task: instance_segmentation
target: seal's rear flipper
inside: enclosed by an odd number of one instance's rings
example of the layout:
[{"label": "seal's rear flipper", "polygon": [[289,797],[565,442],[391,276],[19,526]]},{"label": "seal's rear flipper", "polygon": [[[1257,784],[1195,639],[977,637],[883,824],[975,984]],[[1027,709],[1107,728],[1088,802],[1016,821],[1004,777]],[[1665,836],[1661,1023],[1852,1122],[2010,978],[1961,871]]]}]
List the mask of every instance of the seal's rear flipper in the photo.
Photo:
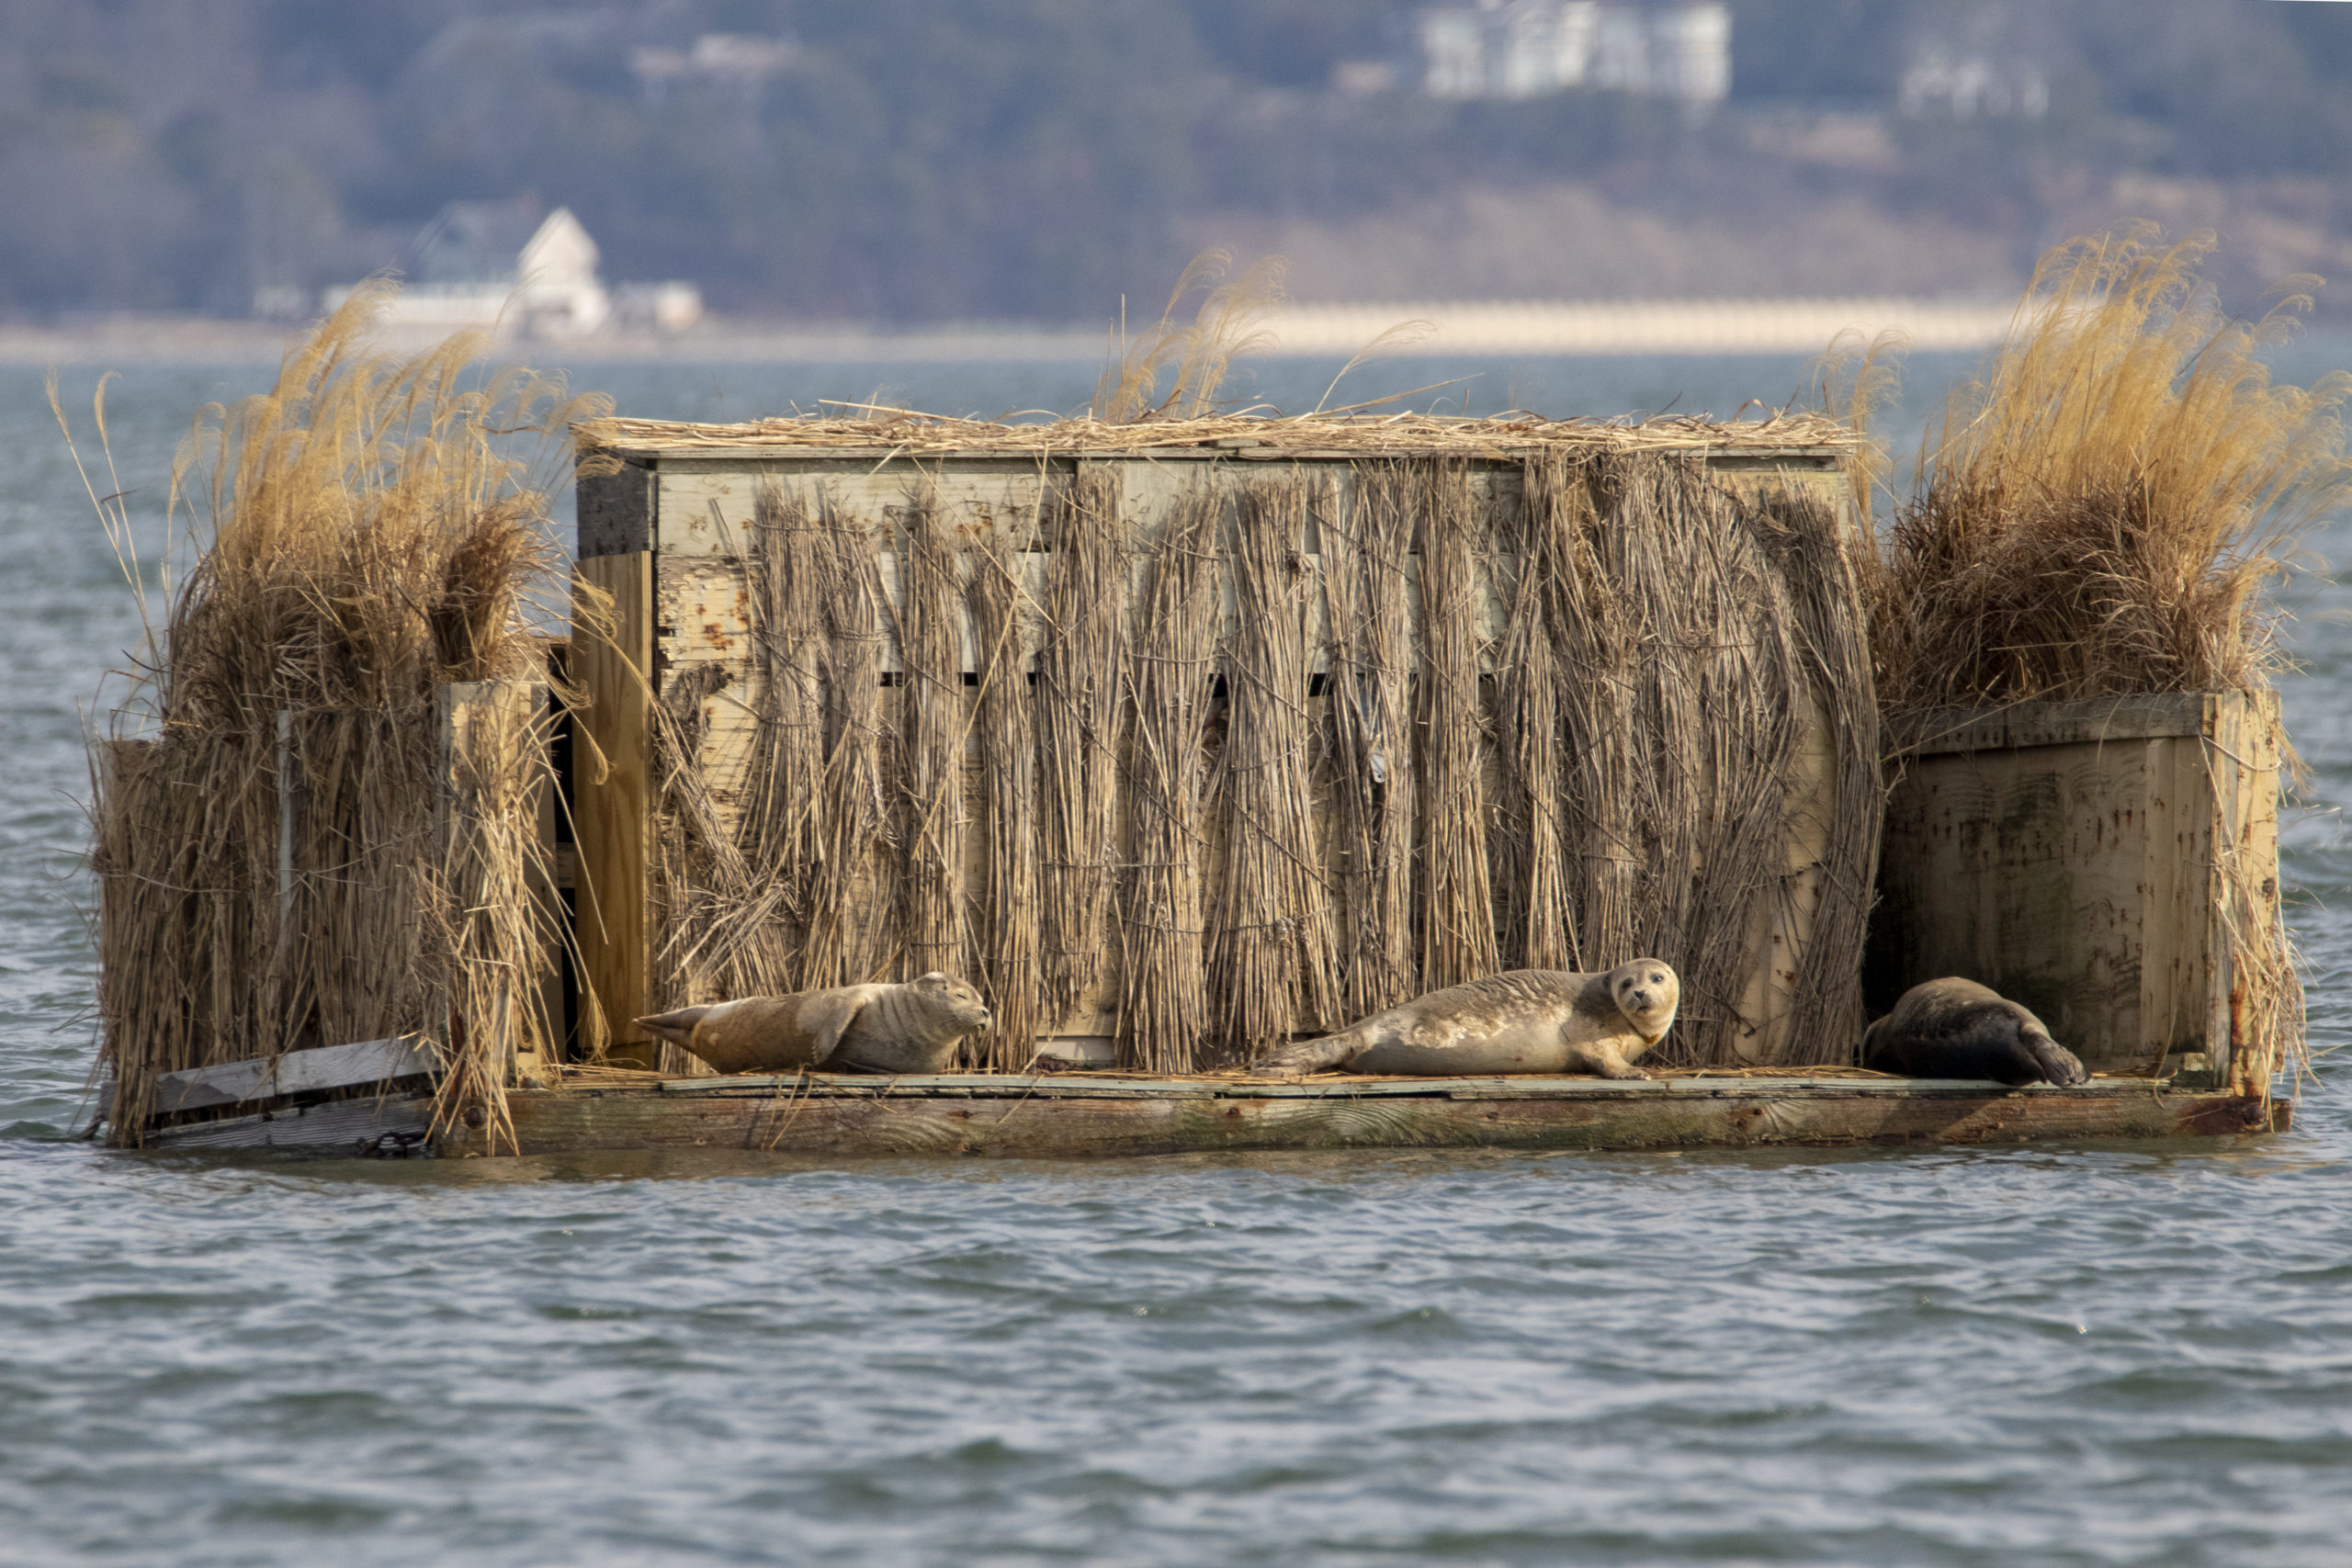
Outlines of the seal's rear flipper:
[{"label": "seal's rear flipper", "polygon": [[709,1010],[706,1007],[697,1006],[666,1013],[636,1019],[636,1024],[662,1039],[681,1046],[690,1046],[695,1028]]},{"label": "seal's rear flipper", "polygon": [[2021,1042],[2039,1064],[2047,1081],[2058,1086],[2072,1086],[2086,1082],[2090,1076],[2086,1066],[2074,1053],[2052,1040],[2047,1034],[2030,1027],[2020,1030]]},{"label": "seal's rear flipper", "polygon": [[1260,1076],[1302,1076],[1343,1066],[1353,1057],[1361,1043],[1351,1032],[1291,1042],[1251,1062],[1250,1071]]}]

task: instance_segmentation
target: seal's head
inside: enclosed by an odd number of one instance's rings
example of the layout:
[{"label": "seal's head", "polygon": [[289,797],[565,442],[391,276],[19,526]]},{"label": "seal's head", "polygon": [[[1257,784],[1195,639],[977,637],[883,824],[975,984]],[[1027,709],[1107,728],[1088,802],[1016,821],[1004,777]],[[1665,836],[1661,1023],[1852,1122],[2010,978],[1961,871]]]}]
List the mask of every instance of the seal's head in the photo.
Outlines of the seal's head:
[{"label": "seal's head", "polygon": [[909,984],[911,990],[921,998],[926,1010],[938,1021],[944,1032],[954,1036],[987,1029],[991,1021],[991,1013],[978,990],[969,983],[937,971],[926,973]]},{"label": "seal's head", "polygon": [[1644,957],[1620,966],[1609,974],[1610,995],[1621,1012],[1645,1042],[1654,1045],[1672,1025],[1679,1003],[1679,979],[1672,968],[1660,959]]}]

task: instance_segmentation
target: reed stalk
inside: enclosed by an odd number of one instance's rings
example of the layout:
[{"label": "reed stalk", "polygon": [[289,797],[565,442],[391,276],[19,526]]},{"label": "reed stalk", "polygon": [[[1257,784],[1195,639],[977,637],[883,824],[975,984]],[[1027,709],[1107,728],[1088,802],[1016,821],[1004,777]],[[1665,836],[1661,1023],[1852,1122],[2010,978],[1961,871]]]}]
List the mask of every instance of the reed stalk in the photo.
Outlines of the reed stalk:
[{"label": "reed stalk", "polygon": [[1324,877],[1313,803],[1308,657],[1320,591],[1303,548],[1310,481],[1295,478],[1250,484],[1239,491],[1226,552],[1236,607],[1222,661],[1227,698],[1227,728],[1216,776],[1217,807],[1223,818],[1225,861],[1210,936],[1212,1013],[1220,1047],[1238,1057],[1255,1055],[1295,1032],[1323,1031],[1340,1023],[1338,964],[1330,890]]},{"label": "reed stalk", "polygon": [[1120,674],[1127,636],[1127,547],[1115,478],[1084,468],[1052,502],[1042,639],[1036,657],[1035,721],[1039,761],[1040,925],[1043,1026],[1049,1030],[1070,1021],[1080,1002],[1097,992],[1109,941],[1107,925],[1119,777]]},{"label": "reed stalk", "polygon": [[1414,877],[1418,797],[1412,702],[1414,609],[1409,562],[1415,536],[1419,478],[1408,465],[1356,464],[1350,477],[1348,505],[1324,524],[1322,583],[1328,631],[1332,829],[1335,840],[1344,1013],[1359,1019],[1410,998],[1418,987]]},{"label": "reed stalk", "polygon": [[1419,500],[1419,603],[1426,661],[1420,688],[1422,862],[1427,888],[1420,966],[1422,989],[1440,989],[1493,973],[1498,968],[1487,843],[1487,809],[1483,761],[1490,742],[1481,691],[1481,615],[1485,592],[1479,546],[1487,510],[1464,464],[1441,461],[1427,473]]},{"label": "reed stalk", "polygon": [[1197,482],[1181,500],[1153,545],[1125,671],[1132,716],[1129,776],[1133,795],[1124,904],[1120,1030],[1121,1065],[1134,1071],[1184,1073],[1204,1066],[1203,1048],[1210,1022],[1204,947],[1204,795],[1207,750],[1206,716],[1216,673],[1220,547],[1230,501],[1222,486],[1212,480]]},{"label": "reed stalk", "polygon": [[934,970],[960,977],[967,973],[969,945],[965,904],[964,840],[967,827],[964,752],[967,728],[963,679],[962,615],[965,585],[963,554],[951,523],[930,494],[911,498],[899,537],[900,597],[895,619],[903,670],[895,773],[902,830],[901,899],[906,979]]},{"label": "reed stalk", "polygon": [[976,1047],[982,1068],[1012,1071],[1032,1061],[1042,1025],[1038,886],[1037,756],[1034,705],[1028,682],[1030,601],[1024,576],[1032,541],[1025,526],[1015,535],[999,529],[978,547],[970,597],[980,679],[976,719],[982,779],[978,821],[987,880],[978,898],[982,969],[993,1024]]}]

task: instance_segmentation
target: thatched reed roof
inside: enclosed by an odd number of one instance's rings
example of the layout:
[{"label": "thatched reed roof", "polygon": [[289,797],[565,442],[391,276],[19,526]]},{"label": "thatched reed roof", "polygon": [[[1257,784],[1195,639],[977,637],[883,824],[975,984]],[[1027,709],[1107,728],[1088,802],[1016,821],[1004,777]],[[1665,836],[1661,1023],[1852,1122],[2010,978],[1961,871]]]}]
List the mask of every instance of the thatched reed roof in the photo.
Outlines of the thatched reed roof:
[{"label": "thatched reed roof", "polygon": [[1441,456],[1510,460],[1566,447],[1611,452],[1678,451],[1764,458],[1843,459],[1854,451],[1860,438],[1848,424],[1817,412],[1779,412],[1763,419],[1730,422],[1679,416],[1631,421],[1584,418],[1548,420],[1530,415],[1465,418],[1411,413],[1342,413],[1277,417],[1250,414],[1121,423],[1081,418],[1022,423],[956,418],[874,407],[856,418],[809,415],[716,424],[607,417],[573,426],[580,446],[627,458],[673,457],[755,458],[817,455],[900,455],[939,457],[1068,455],[1161,457],[1241,454],[1261,458]]}]

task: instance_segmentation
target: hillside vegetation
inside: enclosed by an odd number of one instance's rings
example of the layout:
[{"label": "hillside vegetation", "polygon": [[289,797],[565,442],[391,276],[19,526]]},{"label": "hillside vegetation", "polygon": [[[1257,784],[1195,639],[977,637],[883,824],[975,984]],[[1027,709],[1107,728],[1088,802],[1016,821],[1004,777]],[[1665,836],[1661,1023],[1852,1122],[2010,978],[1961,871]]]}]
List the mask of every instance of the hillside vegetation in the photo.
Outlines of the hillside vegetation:
[{"label": "hillside vegetation", "polygon": [[[487,0],[0,0],[0,313],[143,307],[243,313],[262,286],[319,288],[400,260],[415,231],[448,198],[531,196],[574,209],[604,247],[607,276],[696,279],[722,310],[880,320],[1094,317],[1127,291],[1158,296],[1191,252],[1219,238],[1292,248],[1299,295],[2013,289],[2046,243],[2127,213],[2223,229],[2222,283],[2242,292],[2270,272],[2335,269],[2352,229],[2352,6],[2169,0],[1735,0],[1733,97],[1703,118],[1656,101],[1589,92],[1520,102],[1438,102],[1405,87],[1368,91],[1348,63],[1409,62],[1412,6],[1396,0],[675,0],[639,6]],[[1936,57],[1979,59],[2046,83],[2048,110],[2037,117],[1897,112],[1905,73]]]}]

